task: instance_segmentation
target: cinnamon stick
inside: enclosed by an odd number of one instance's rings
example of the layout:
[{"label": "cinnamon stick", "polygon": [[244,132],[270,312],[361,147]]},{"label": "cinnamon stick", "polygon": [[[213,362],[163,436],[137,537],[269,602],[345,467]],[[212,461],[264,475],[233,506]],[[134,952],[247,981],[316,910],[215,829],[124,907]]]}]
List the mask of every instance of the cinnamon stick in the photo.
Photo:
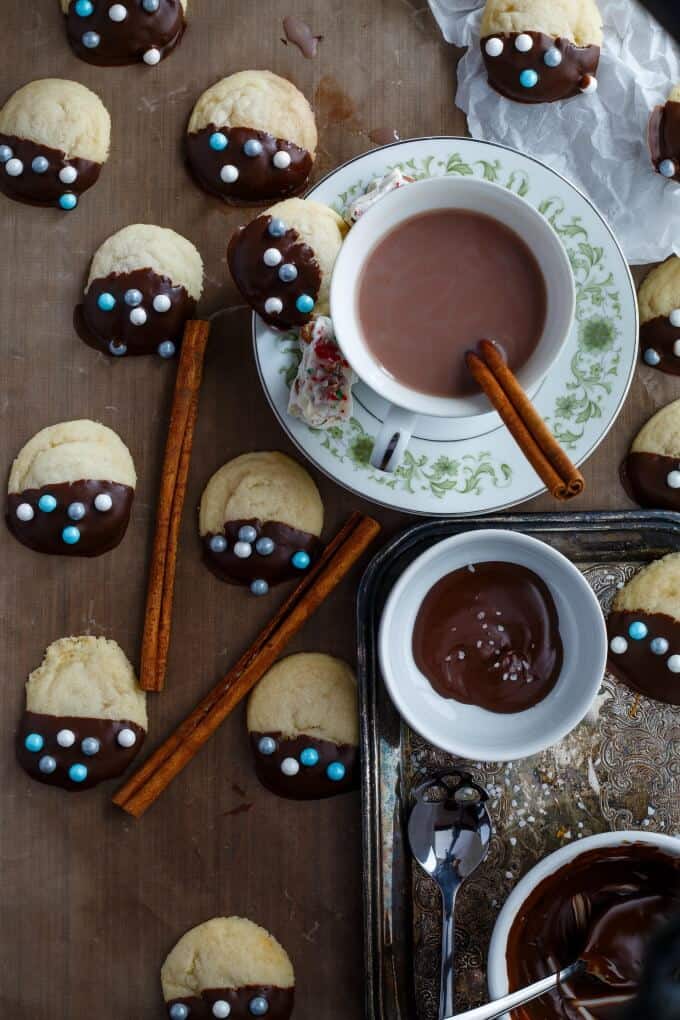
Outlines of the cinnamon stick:
[{"label": "cinnamon stick", "polygon": [[377,536],[380,526],[376,521],[355,512],[327,547],[318,562],[313,566],[248,649],[231,669],[203,698],[189,715],[140,768],[115,794],[113,802],[135,817],[140,818],[193,758],[240,701],[248,694],[318,607],[332,592]]},{"label": "cinnamon stick", "polygon": [[163,669],[159,671],[159,636],[162,618],[164,629],[169,630],[169,613],[172,607],[177,548],[177,534],[171,532],[171,527],[178,528],[184,500],[193,433],[206,346],[210,328],[209,323],[198,320],[186,323],[178,367],[165,451],[157,509],[156,528],[148,583],[139,682],[144,691],[159,691],[163,689],[165,677],[165,657],[162,657]]},{"label": "cinnamon stick", "polygon": [[498,348],[491,341],[483,340],[478,346],[479,354],[469,350],[466,356],[467,366],[476,381],[485,393],[536,472],[555,498],[565,500],[581,494],[585,487],[584,478],[550,431],[510,369]]}]

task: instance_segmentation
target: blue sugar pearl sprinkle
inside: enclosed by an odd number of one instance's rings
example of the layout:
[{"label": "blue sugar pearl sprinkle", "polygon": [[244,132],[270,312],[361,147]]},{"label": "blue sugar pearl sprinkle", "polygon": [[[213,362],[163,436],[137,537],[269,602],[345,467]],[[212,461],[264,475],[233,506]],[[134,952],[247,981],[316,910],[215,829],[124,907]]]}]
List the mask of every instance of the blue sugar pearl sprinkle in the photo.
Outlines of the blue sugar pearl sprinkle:
[{"label": "blue sugar pearl sprinkle", "polygon": [[288,263],[284,263],[280,268],[278,272],[279,277],[283,283],[293,282],[298,277],[298,271],[294,264]]},{"label": "blue sugar pearl sprinkle", "polygon": [[155,13],[159,8],[160,4],[160,0],[142,0],[142,6],[144,10],[148,13]]},{"label": "blue sugar pearl sprinkle", "polygon": [[228,146],[228,138],[223,132],[215,132],[210,135],[209,144],[214,151],[224,151]]},{"label": "blue sugar pearl sprinkle", "polygon": [[186,1020],[189,1016],[189,1008],[185,1005],[181,1003],[175,1003],[170,1009],[169,1015],[171,1020]]},{"label": "blue sugar pearl sprinkle", "polygon": [[0,145],[0,163],[5,163],[9,161],[13,156],[13,151],[10,146],[4,145]]},{"label": "blue sugar pearl sprinkle", "polygon": [[333,762],[327,767],[326,774],[329,779],[334,782],[340,782],[345,776],[346,771],[344,765],[339,762]]},{"label": "blue sugar pearl sprinkle", "polygon": [[267,594],[269,590],[269,586],[266,580],[260,579],[256,579],[251,583],[250,588],[252,594],[256,596],[263,596]]},{"label": "blue sugar pearl sprinkle", "polygon": [[267,1000],[264,996],[257,996],[249,1001],[249,1011],[254,1016],[264,1016],[269,1010],[269,1004]]},{"label": "blue sugar pearl sprinkle", "polygon": [[296,299],[296,307],[299,312],[303,314],[308,314],[313,310],[315,302],[311,295],[303,294]]},{"label": "blue sugar pearl sprinkle", "polygon": [[52,494],[43,494],[38,501],[38,506],[41,511],[47,513],[53,512],[57,506],[57,500]]},{"label": "blue sugar pearl sprinkle", "polygon": [[27,750],[32,753],[38,753],[44,748],[44,739],[40,734],[34,733],[30,733],[25,737],[24,745]]},{"label": "blue sugar pearl sprinkle", "polygon": [[46,754],[40,760],[38,764],[39,770],[44,774],[51,774],[56,770],[57,764],[55,758]]},{"label": "blue sugar pearl sprinkle", "polygon": [[91,16],[94,10],[94,6],[91,0],[77,0],[74,9],[77,16],[85,18]]},{"label": "blue sugar pearl sprinkle", "polygon": [[87,31],[82,37],[82,44],[89,49],[94,49],[98,47],[101,41],[98,33],[93,31]]},{"label": "blue sugar pearl sprinkle", "polygon": [[167,340],[161,342],[158,347],[158,353],[161,358],[166,359],[170,359],[175,355],[176,347],[173,341]]},{"label": "blue sugar pearl sprinkle", "polygon": [[536,71],[532,69],[524,69],[520,74],[520,83],[523,87],[528,89],[533,88],[537,85],[539,79]]},{"label": "blue sugar pearl sprinkle", "polygon": [[142,293],[138,289],[132,288],[125,292],[124,299],[126,304],[132,307],[136,307],[142,303],[143,299]]},{"label": "blue sugar pearl sprinkle", "polygon": [[284,221],[279,218],[273,218],[268,226],[268,231],[271,236],[276,237],[282,237],[286,232],[286,227]]},{"label": "blue sugar pearl sprinkle", "polygon": [[645,623],[641,621],[633,621],[628,628],[628,633],[631,639],[636,640],[642,640],[648,635],[648,629]]},{"label": "blue sugar pearl sprinkle", "polygon": [[256,157],[262,154],[263,148],[261,142],[256,139],[248,139],[243,146],[243,150],[246,156],[251,157]]},{"label": "blue sugar pearl sprinkle", "polygon": [[303,749],[300,755],[300,761],[303,766],[312,767],[318,764],[319,758],[319,753],[313,746]]},{"label": "blue sugar pearl sprinkle", "polygon": [[258,554],[264,556],[268,556],[272,554],[275,547],[275,542],[269,537],[265,536],[257,540],[255,548]]},{"label": "blue sugar pearl sprinkle", "polygon": [[650,643],[650,648],[653,654],[658,655],[665,655],[669,648],[669,643],[664,637],[659,637],[653,639]]},{"label": "blue sugar pearl sprinkle", "polygon": [[66,526],[62,532],[62,539],[66,545],[76,545],[80,539],[80,532],[78,528],[74,526]]},{"label": "blue sugar pearl sprinkle", "polygon": [[47,158],[43,156],[36,156],[31,163],[31,167],[34,173],[43,174],[49,169],[49,162]]},{"label": "blue sugar pearl sprinkle", "polygon": [[240,541],[251,543],[255,542],[257,535],[257,530],[252,526],[246,525],[239,528],[238,537]]},{"label": "blue sugar pearl sprinkle", "polygon": [[82,783],[88,777],[88,769],[84,764],[76,763],[69,768],[69,778],[76,783]]},{"label": "blue sugar pearl sprinkle", "polygon": [[77,196],[73,193],[68,192],[60,196],[59,201],[60,208],[65,211],[70,211],[76,208],[78,201]]},{"label": "blue sugar pearl sprinkle", "polygon": [[546,65],[551,68],[555,68],[561,65],[563,59],[561,51],[556,47],[552,47],[546,51],[543,58]]},{"label": "blue sugar pearl sprinkle", "polygon": [[115,357],[120,357],[126,354],[127,350],[127,346],[123,343],[118,343],[112,339],[109,343],[108,349],[110,353]]},{"label": "blue sugar pearl sprinkle", "polygon": [[273,755],[277,748],[277,743],[272,737],[264,736],[258,741],[258,750],[264,755]]},{"label": "blue sugar pearl sprinkle", "polygon": [[91,756],[95,755],[99,752],[101,745],[99,739],[92,737],[86,737],[81,744],[81,751],[87,756]]},{"label": "blue sugar pearl sprinkle", "polygon": [[210,540],[209,545],[212,552],[219,553],[226,551],[227,547],[227,539],[222,535],[215,535]]},{"label": "blue sugar pearl sprinkle", "polygon": [[68,506],[67,513],[70,519],[77,521],[82,520],[86,513],[85,505],[81,502],[73,502]]},{"label": "blue sugar pearl sprinkle", "polygon": [[291,560],[292,565],[297,569],[304,570],[308,568],[310,564],[310,557],[308,553],[302,550],[298,550],[293,556]]},{"label": "blue sugar pearl sprinkle", "polygon": [[644,351],[643,358],[646,364],[650,366],[655,367],[660,363],[661,359],[659,354],[654,348],[649,348]]},{"label": "blue sugar pearl sprinkle", "polygon": [[101,311],[108,312],[112,311],[116,304],[116,300],[113,294],[107,292],[103,292],[98,296],[97,303],[98,307]]}]

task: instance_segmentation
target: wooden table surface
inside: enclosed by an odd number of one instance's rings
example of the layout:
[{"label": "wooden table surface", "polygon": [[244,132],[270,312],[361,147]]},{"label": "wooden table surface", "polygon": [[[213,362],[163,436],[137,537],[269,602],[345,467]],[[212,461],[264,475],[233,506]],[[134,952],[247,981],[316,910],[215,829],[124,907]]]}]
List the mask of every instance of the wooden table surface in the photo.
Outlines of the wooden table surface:
[{"label": "wooden table surface", "polygon": [[[158,972],[167,951],[186,929],[217,914],[245,914],[273,931],[292,956],[297,976],[299,1020],[357,1020],[363,1013],[360,815],[358,794],[310,805],[279,801],[260,789],[252,773],[242,706],[142,821],[135,822],[110,804],[111,786],[73,798],[30,781],[15,765],[12,734],[23,707],[25,677],[40,663],[45,645],[64,635],[88,633],[113,637],[136,663],[139,654],[145,584],[174,366],[153,357],[114,361],[89,349],[74,335],[71,319],[93,251],[109,234],[136,220],[173,227],[193,240],[204,256],[207,271],[204,313],[236,300],[226,269],[225,246],[232,229],[249,216],[214,203],[193,185],[183,166],[180,140],[194,100],[213,81],[240,68],[269,68],[292,79],[312,99],[321,135],[316,177],[373,145],[370,134],[395,128],[402,137],[465,133],[464,117],[454,104],[456,52],[444,44],[423,0],[255,0],[191,0],[191,26],[179,50],[157,68],[97,69],[75,59],[67,45],[57,0],[3,0],[4,59],[0,65],[1,101],[32,77],[71,77],[97,90],[113,116],[112,154],[99,182],[71,215],[24,206],[0,198],[3,250],[0,266],[2,377],[0,396],[2,460],[6,470],[21,445],[45,425],[73,418],[92,417],[116,429],[133,453],[140,478],[129,533],[117,551],[94,560],[51,558],[32,553],[0,529],[2,573],[2,703],[0,869],[1,879],[0,1014],[18,1020],[150,1020],[164,1016]],[[194,509],[209,475],[227,459],[251,449],[292,450],[260,391],[251,353],[248,315],[243,314],[214,335],[209,351],[179,559],[174,635],[167,692],[149,697],[151,749],[242,652],[283,594],[259,601],[220,583],[200,564]],[[634,431],[652,410],[678,393],[673,380],[642,370],[613,432],[585,467],[588,489],[573,509],[629,506],[617,478],[617,466]],[[321,650],[354,659],[353,601],[359,569],[299,635],[291,650]],[[375,513],[390,534],[409,523],[407,516],[370,508],[317,473],[330,535],[354,507]],[[324,35],[317,58],[307,61],[296,48],[282,44],[282,16],[297,13]],[[558,509],[546,496],[531,503],[530,509]]]}]

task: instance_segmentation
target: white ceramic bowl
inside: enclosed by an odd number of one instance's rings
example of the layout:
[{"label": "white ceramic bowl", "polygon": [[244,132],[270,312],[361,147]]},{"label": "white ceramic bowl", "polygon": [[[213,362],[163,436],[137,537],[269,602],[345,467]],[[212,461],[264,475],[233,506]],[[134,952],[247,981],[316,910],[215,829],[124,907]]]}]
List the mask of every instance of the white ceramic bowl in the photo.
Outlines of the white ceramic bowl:
[{"label": "white ceramic bowl", "polygon": [[[597,598],[578,568],[549,545],[518,532],[492,529],[466,532],[438,543],[415,560],[405,571],[390,594],[382,616],[379,637],[379,653],[383,676],[394,704],[409,726],[437,747],[465,758],[480,761],[508,761],[535,754],[559,741],[583,719],[598,690],[604,673],[607,653],[606,625]],[[461,567],[484,561],[502,561],[520,564],[534,571],[545,581],[555,601],[564,651],[563,666],[556,685],[546,698],[526,711],[511,714],[495,713],[439,696],[419,669],[413,658],[412,635],[417,613],[428,591],[444,576]]]},{"label": "white ceramic bowl", "polygon": [[[521,236],[537,258],[545,279],[547,291],[546,324],[537,348],[517,374],[524,389],[533,393],[557,359],[566,341],[574,318],[575,288],[571,267],[564,246],[549,222],[533,206],[508,189],[479,179],[448,176],[418,181],[389,193],[364,214],[352,228],[342,246],[333,271],[330,296],[331,314],[340,347],[360,379],[392,404],[419,414],[447,417],[465,417],[489,412],[488,400],[483,394],[454,398],[432,396],[410,388],[399,382],[382,367],[364,342],[358,314],[358,287],[366,258],[385,235],[401,222],[426,211],[456,208],[484,213],[500,221]],[[427,307],[423,311],[423,327],[427,328]]]},{"label": "white ceramic bowl", "polygon": [[[617,847],[637,843],[655,846],[675,857],[680,856],[680,839],[651,832],[620,831],[602,833],[569,843],[540,861],[524,876],[511,893],[501,911],[494,927],[490,944],[487,965],[487,978],[491,1000],[498,998],[510,992],[506,959],[508,936],[518,913],[529,896],[542,881],[582,854],[601,847]],[[509,1020],[510,1014],[504,1016]]]}]

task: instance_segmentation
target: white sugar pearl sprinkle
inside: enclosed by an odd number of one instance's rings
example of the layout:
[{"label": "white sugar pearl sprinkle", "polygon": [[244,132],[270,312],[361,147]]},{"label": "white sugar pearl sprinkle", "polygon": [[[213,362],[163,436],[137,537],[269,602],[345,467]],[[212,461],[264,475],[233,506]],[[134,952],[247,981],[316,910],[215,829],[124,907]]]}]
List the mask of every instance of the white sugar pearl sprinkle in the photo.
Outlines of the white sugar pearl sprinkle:
[{"label": "white sugar pearl sprinkle", "polygon": [[239,172],[236,166],[229,164],[222,166],[220,173],[220,178],[225,183],[234,183],[239,177]]},{"label": "white sugar pearl sprinkle", "polygon": [[528,52],[533,48],[533,40],[531,36],[525,33],[522,33],[515,38],[515,47],[518,51],[523,53]]},{"label": "white sugar pearl sprinkle", "polygon": [[489,38],[485,45],[485,51],[488,56],[494,58],[498,57],[503,53],[504,47],[503,41],[497,37]]},{"label": "white sugar pearl sprinkle", "polygon": [[8,175],[12,177],[18,177],[23,173],[24,167],[22,161],[15,157],[9,159],[5,164],[5,170]]},{"label": "white sugar pearl sprinkle", "polygon": [[680,357],[680,339],[674,341],[673,348],[673,353],[675,357]]},{"label": "white sugar pearl sprinkle", "polygon": [[62,183],[70,185],[75,182],[78,176],[77,170],[72,166],[69,165],[62,168],[59,173],[59,178]]},{"label": "white sugar pearl sprinkle", "polygon": [[58,745],[63,748],[71,748],[75,743],[75,734],[69,729],[63,729],[58,732],[56,737]]},{"label": "white sugar pearl sprinkle", "polygon": [[668,473],[666,480],[667,486],[672,489],[680,489],[680,470],[673,470]]},{"label": "white sugar pearl sprinkle", "polygon": [[670,672],[676,674],[680,673],[680,654],[673,654],[667,661],[667,666]]},{"label": "white sugar pearl sprinkle", "polygon": [[281,772],[285,775],[291,777],[297,775],[300,769],[300,766],[297,760],[291,757],[283,759],[280,766]]},{"label": "white sugar pearl sprinkle", "polygon": [[675,309],[670,312],[669,321],[672,326],[676,328],[680,327],[680,309]]},{"label": "white sugar pearl sprinkle", "polygon": [[143,58],[144,62],[149,66],[154,66],[159,63],[161,59],[161,55],[160,51],[156,48],[151,48],[144,53]]},{"label": "white sugar pearl sprinkle", "polygon": [[233,547],[233,551],[237,558],[249,558],[252,554],[252,547],[250,543],[242,541],[237,541]]},{"label": "white sugar pearl sprinkle", "polygon": [[117,743],[122,747],[128,749],[135,745],[137,738],[135,733],[132,729],[124,728],[117,734]]},{"label": "white sugar pearl sprinkle", "polygon": [[109,7],[108,16],[114,22],[119,23],[124,21],[127,16],[127,10],[123,4],[117,3]]},{"label": "white sugar pearl sprinkle", "polygon": [[224,1020],[230,1016],[231,1010],[229,1003],[224,1000],[218,1000],[212,1004],[212,1015],[219,1020]]},{"label": "white sugar pearl sprinkle", "polygon": [[287,169],[291,164],[291,156],[286,150],[279,150],[274,154],[272,162],[277,169]]},{"label": "white sugar pearl sprinkle", "polygon": [[610,649],[615,654],[624,654],[628,648],[628,644],[625,638],[617,636],[610,641]]},{"label": "white sugar pearl sprinkle", "polygon": [[171,309],[171,300],[166,294],[160,294],[153,298],[153,307],[156,312],[161,313],[165,313]]},{"label": "white sugar pearl sprinkle", "polygon": [[272,247],[267,249],[264,253],[263,258],[264,263],[269,267],[277,267],[282,261],[282,253],[277,249]]},{"label": "white sugar pearl sprinkle", "polygon": [[130,320],[133,325],[144,325],[147,320],[147,313],[142,307],[135,307],[130,313]]},{"label": "white sugar pearl sprinkle", "polygon": [[27,503],[20,503],[16,510],[16,515],[19,520],[23,522],[28,522],[34,518],[34,511],[31,505]]},{"label": "white sugar pearl sprinkle", "polygon": [[106,512],[111,510],[113,504],[112,497],[107,493],[100,493],[95,497],[94,504],[96,510],[100,512]]},{"label": "white sugar pearl sprinkle", "polygon": [[274,297],[270,297],[265,301],[264,308],[265,312],[269,315],[279,315],[283,309],[283,304],[280,298]]}]

